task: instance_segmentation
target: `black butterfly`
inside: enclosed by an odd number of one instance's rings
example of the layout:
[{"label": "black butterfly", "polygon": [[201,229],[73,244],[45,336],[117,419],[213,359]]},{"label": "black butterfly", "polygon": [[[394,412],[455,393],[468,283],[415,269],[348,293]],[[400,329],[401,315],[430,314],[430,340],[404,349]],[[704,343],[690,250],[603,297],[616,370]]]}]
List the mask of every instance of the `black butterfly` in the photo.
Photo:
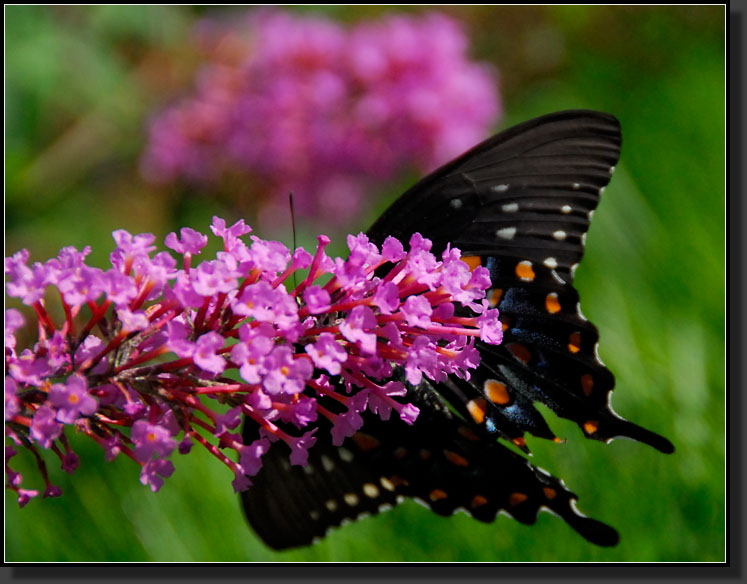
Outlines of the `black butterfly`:
[{"label": "black butterfly", "polygon": [[[501,509],[522,523],[534,523],[540,507],[551,509],[590,542],[608,547],[620,539],[613,528],[580,514],[573,505],[576,497],[564,484],[497,440],[501,438],[527,451],[523,434],[558,440],[533,404],[543,403],[558,415],[576,422],[587,437],[604,441],[623,436],[644,442],[663,452],[674,451],[669,440],[617,416],[608,405],[615,378],[596,356],[598,329],[581,315],[572,279],[582,255],[590,218],[619,158],[621,139],[619,122],[611,115],[590,111],[566,111],[537,118],[498,134],[418,182],[392,205],[367,232],[372,241],[380,245],[389,234],[405,242],[416,231],[433,240],[433,253],[440,253],[448,243],[460,248],[469,261],[489,268],[493,287],[488,297],[499,309],[505,337],[501,346],[478,345],[483,359],[469,381],[453,378],[438,384],[426,382],[408,389],[407,399],[420,408],[420,416],[412,427],[393,417],[385,422],[367,412],[363,429],[339,447],[332,446],[327,430],[320,428],[306,468],[289,466],[287,447],[273,445],[250,489],[242,494],[245,513],[253,528],[269,546],[279,549],[305,545],[345,520],[383,511],[407,497],[418,498],[439,515],[450,515],[461,507],[478,520],[491,522]],[[252,427],[245,425],[245,440],[253,440]]]}]

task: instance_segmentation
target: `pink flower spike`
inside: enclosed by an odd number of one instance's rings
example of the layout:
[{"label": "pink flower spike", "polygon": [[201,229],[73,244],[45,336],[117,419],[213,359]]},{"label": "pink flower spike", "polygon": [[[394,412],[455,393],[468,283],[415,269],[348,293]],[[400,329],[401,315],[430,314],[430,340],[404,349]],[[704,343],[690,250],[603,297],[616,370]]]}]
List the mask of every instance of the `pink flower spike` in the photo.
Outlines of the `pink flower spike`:
[{"label": "pink flower spike", "polygon": [[[438,383],[448,375],[466,378],[479,361],[476,338],[495,343],[501,335],[497,314],[480,295],[487,282],[482,273],[472,277],[458,261],[459,250],[449,249],[438,263],[427,240],[415,234],[408,254],[395,238],[388,238],[381,253],[364,235],[349,236],[350,257],[331,259],[323,252],[330,239],[320,235],[315,258],[298,249],[292,255],[282,244],[253,237],[251,249],[238,238],[249,230],[241,221],[230,228],[216,218],[212,229],[224,238],[225,250],[187,270],[176,271],[174,257],[151,246],[152,236],[115,233],[119,246],[111,256],[113,268],[100,274],[102,303],[88,302],[92,317],[80,331],[70,329],[79,309],[63,302],[64,319],[58,329],[40,301],[34,305],[40,336],[28,347],[19,347],[21,315],[8,311],[5,406],[11,425],[5,432],[17,447],[49,448],[62,459],[62,471],[71,472],[78,466],[78,456],[70,450],[65,434],[68,425],[95,439],[109,461],[121,453],[141,464],[140,481],[156,492],[175,468],[168,459],[177,448],[184,455],[199,443],[232,471],[234,489],[248,488],[272,442],[281,439],[290,446],[292,464],[306,464],[320,415],[332,423],[332,440],[338,445],[362,427],[366,407],[386,419],[394,409],[407,424],[419,413],[409,402],[405,385],[392,379],[404,375],[410,385],[427,378]],[[66,287],[83,294],[87,284],[77,289],[88,252],[68,248],[41,266],[47,279],[42,286]],[[33,269],[26,266],[27,254],[5,261],[29,295],[34,284]],[[188,254],[199,251],[204,238],[196,231],[182,230],[181,237],[170,236],[169,245]],[[309,266],[309,278],[291,294],[277,281],[301,266]],[[243,418],[258,426],[259,440],[245,447],[235,430]],[[36,492],[19,490],[21,476],[6,464],[6,482],[24,505]],[[324,274],[336,275],[328,286],[313,285],[310,280]],[[58,494],[43,466],[39,466],[50,496]],[[285,433],[289,427],[297,427],[300,438]],[[327,410],[331,399],[340,405]]]}]

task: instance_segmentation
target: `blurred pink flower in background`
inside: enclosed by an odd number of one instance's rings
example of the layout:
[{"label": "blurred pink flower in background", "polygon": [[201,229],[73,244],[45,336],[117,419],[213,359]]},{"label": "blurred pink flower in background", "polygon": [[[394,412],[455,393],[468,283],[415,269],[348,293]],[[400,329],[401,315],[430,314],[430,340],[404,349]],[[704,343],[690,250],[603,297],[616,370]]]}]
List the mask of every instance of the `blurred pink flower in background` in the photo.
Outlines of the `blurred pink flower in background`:
[{"label": "blurred pink flower in background", "polygon": [[431,12],[417,16],[394,15],[346,28],[327,18],[260,9],[232,25],[213,20],[203,21],[198,31],[199,41],[213,48],[208,62],[198,74],[194,93],[154,116],[150,123],[149,142],[142,159],[143,175],[156,184],[184,183],[217,188],[226,177],[240,177],[258,199],[254,201],[259,221],[268,226],[287,221],[288,192],[293,192],[298,216],[331,224],[345,222],[360,210],[364,195],[408,170],[429,171],[485,138],[501,113],[496,70],[488,64],[472,62],[468,57],[468,38],[458,23],[445,15]]}]

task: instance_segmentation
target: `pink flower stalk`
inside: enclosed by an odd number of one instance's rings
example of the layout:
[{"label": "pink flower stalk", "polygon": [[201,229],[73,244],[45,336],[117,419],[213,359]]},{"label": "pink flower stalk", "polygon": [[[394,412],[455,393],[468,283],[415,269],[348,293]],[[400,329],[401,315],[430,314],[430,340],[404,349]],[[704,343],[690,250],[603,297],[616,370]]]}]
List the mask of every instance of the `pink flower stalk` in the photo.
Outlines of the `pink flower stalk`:
[{"label": "pink flower stalk", "polygon": [[[437,382],[452,374],[467,377],[480,358],[473,344],[476,338],[495,344],[501,341],[497,311],[482,303],[490,280],[484,268],[467,269],[456,249],[447,249],[440,261],[430,253],[431,242],[417,234],[411,238],[409,251],[397,240],[389,237],[380,250],[364,235],[348,236],[349,258],[329,258],[324,251],[330,239],[320,235],[314,255],[299,248],[292,253],[282,244],[252,236],[250,245],[241,238],[252,230],[241,221],[229,227],[217,217],[210,228],[225,244],[213,259],[193,264],[208,238],[190,229],[166,237],[166,245],[182,258],[177,262],[169,252],[156,252],[153,235],[116,231],[110,269],[102,270],[85,265],[87,252],[65,247],[56,258],[29,266],[26,250],[5,259],[6,292],[34,310],[39,339],[31,348],[20,347],[15,334],[25,323],[19,310],[6,311],[5,392],[6,437],[35,456],[46,485],[43,496],[58,496],[61,490],[50,483],[40,449],[52,449],[66,472],[73,473],[79,462],[64,436],[71,426],[100,443],[109,461],[121,453],[141,466],[140,481],[156,492],[175,469],[169,458],[176,449],[183,455],[198,443],[231,469],[236,490],[248,488],[272,442],[285,441],[293,464],[305,464],[322,416],[330,421],[335,445],[354,434],[363,424],[360,414],[367,408],[387,420],[393,409],[408,424],[416,420],[418,408],[399,399],[407,393],[403,383],[391,380],[395,369],[401,367],[409,384],[418,384],[424,376]],[[21,488],[21,476],[7,465],[16,450],[6,447],[7,486],[17,492],[19,504],[24,505],[39,492]],[[236,430],[242,419],[256,427],[259,440],[245,445]],[[47,309],[48,287],[57,291],[62,307],[60,323]],[[473,317],[454,316],[456,304],[471,309]],[[324,285],[317,283],[322,276],[332,277]]]},{"label": "pink flower stalk", "polygon": [[213,185],[222,178],[244,176],[253,191],[262,224],[282,224],[286,221],[288,192],[293,192],[299,216],[344,222],[357,214],[367,192],[406,171],[428,172],[485,138],[501,113],[496,71],[488,65],[469,60],[467,36],[458,23],[445,15],[433,12],[415,16],[393,15],[347,28],[326,18],[272,10],[253,10],[239,24],[223,25],[213,21],[203,22],[200,31],[203,43],[214,46],[211,58],[198,75],[194,93],[151,119],[149,142],[141,162],[144,175],[154,183],[182,182]]}]

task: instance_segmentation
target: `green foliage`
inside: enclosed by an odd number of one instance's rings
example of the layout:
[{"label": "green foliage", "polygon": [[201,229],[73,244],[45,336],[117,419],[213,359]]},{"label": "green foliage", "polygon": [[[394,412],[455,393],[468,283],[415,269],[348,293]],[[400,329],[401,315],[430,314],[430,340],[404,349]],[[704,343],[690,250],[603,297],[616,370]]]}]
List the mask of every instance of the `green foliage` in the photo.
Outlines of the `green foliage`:
[{"label": "green foliage", "polygon": [[[581,510],[620,529],[621,545],[611,549],[593,548],[550,514],[542,514],[534,527],[525,527],[501,515],[494,524],[483,525],[463,515],[442,519],[410,501],[394,511],[336,530],[318,546],[278,554],[266,549],[245,524],[227,469],[198,448],[188,456],[175,458],[176,472],[156,495],[138,483],[136,466],[124,457],[107,464],[100,449],[80,435],[72,441],[83,463],[73,476],[51,469],[64,494],[60,499],[35,500],[19,511],[12,495],[6,492],[6,561],[602,561],[661,562],[723,561],[725,554],[725,210],[724,7],[517,6],[513,7],[452,7],[447,10],[467,22],[480,58],[490,58],[503,73],[507,125],[563,108],[591,108],[612,112],[623,122],[623,158],[593,220],[577,281],[584,312],[600,329],[600,356],[618,378],[612,404],[620,414],[669,437],[678,450],[668,457],[637,443],[617,441],[609,445],[584,440],[576,426],[548,415],[557,434],[569,440],[563,446],[530,439],[534,463],[562,477],[578,497]],[[154,190],[138,179],[137,164],[147,112],[189,85],[189,26],[198,16],[196,10],[180,7],[6,7],[6,252],[28,247],[34,260],[44,260],[65,245],[93,245],[95,263],[103,264],[111,247],[110,232],[117,227],[162,236],[184,223],[204,231],[212,214],[222,212],[219,201],[179,203],[175,193]],[[354,21],[362,8],[334,8],[335,17]],[[18,468],[32,481],[32,462]],[[541,47],[552,42],[552,60]]]}]

